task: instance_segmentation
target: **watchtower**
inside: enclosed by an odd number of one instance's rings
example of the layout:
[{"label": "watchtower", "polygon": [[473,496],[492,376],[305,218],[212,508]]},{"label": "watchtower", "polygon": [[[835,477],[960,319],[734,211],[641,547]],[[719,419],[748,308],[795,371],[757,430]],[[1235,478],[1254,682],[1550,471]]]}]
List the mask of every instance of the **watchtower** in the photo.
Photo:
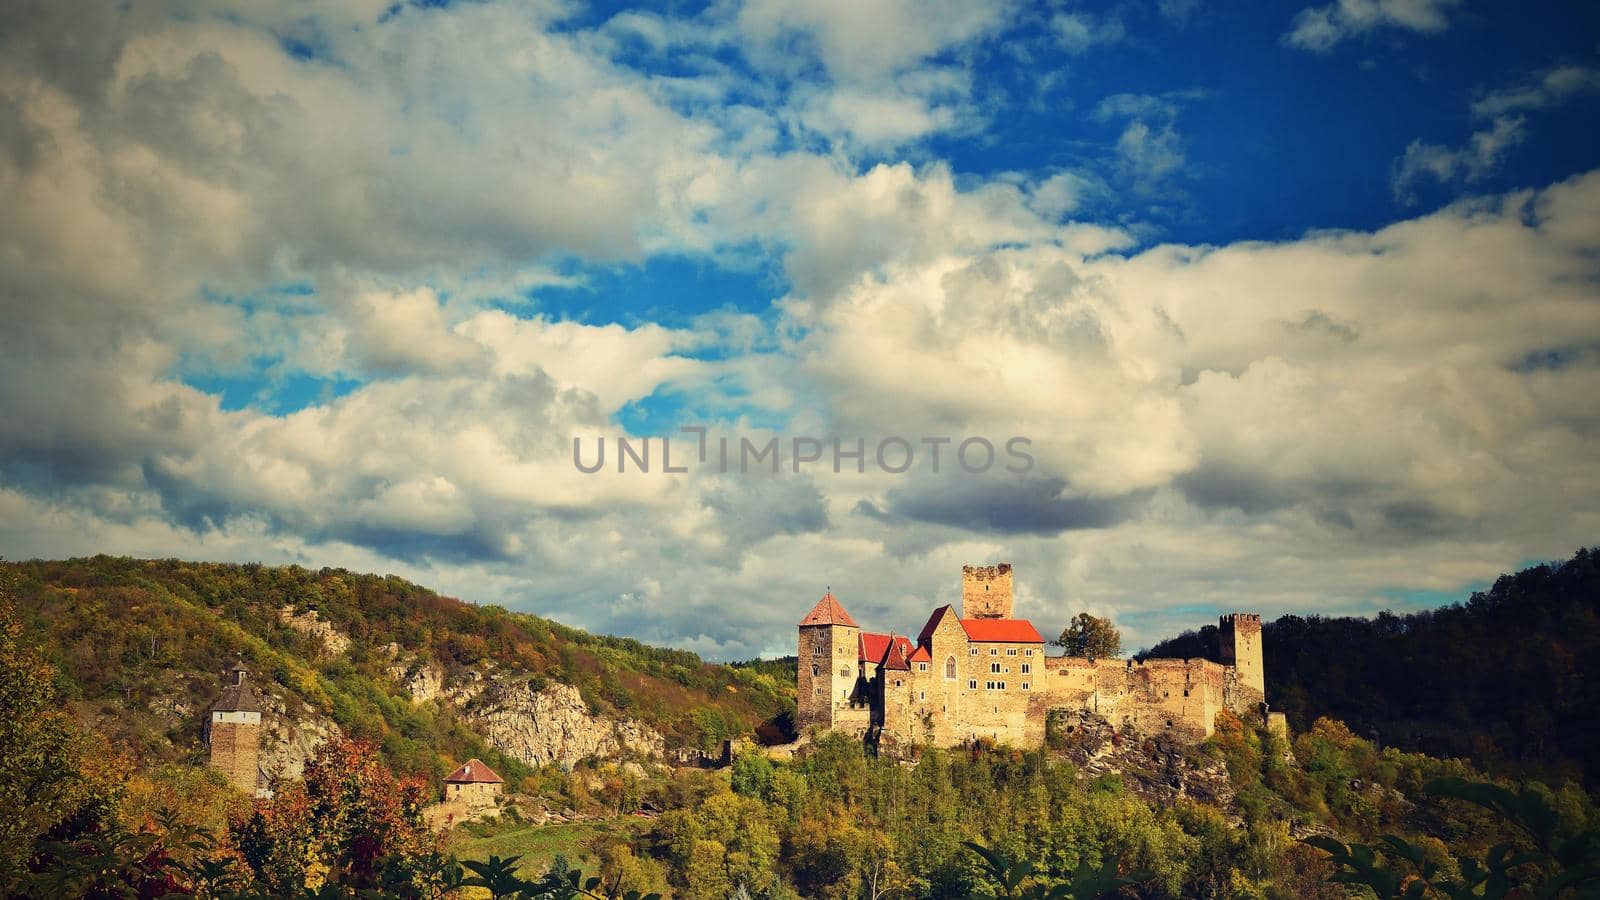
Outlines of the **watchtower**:
[{"label": "watchtower", "polygon": [[802,731],[814,725],[826,729],[836,727],[835,711],[849,703],[857,672],[860,632],[856,623],[831,592],[826,593],[799,624],[796,727]]},{"label": "watchtower", "polygon": [[970,619],[1012,619],[1013,607],[1013,576],[1011,563],[1001,563],[991,566],[963,566],[962,617]]},{"label": "watchtower", "polygon": [[1221,616],[1219,622],[1219,637],[1221,662],[1236,668],[1239,683],[1247,686],[1264,695],[1265,691],[1261,623],[1259,614],[1241,613],[1232,613]]},{"label": "watchtower", "polygon": [[210,707],[206,728],[210,765],[221,772],[238,788],[253,797],[257,789],[262,706],[254,689],[247,683],[248,671],[240,661],[227,671],[225,683],[217,701]]}]

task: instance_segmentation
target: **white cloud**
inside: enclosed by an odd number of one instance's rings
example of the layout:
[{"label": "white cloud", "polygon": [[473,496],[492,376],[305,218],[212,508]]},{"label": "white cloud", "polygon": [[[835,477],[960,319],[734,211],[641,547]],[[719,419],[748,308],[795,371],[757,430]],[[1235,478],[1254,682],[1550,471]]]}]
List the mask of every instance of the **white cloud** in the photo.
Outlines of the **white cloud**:
[{"label": "white cloud", "polygon": [[1455,149],[1415,139],[1396,162],[1391,179],[1391,188],[1396,199],[1406,202],[1414,201],[1417,184],[1428,179],[1438,183],[1448,183],[1459,178],[1471,183],[1477,182],[1497,169],[1510,149],[1525,139],[1525,120],[1519,116],[1499,116],[1488,127],[1473,133],[1465,147]]},{"label": "white cloud", "polygon": [[1418,139],[1409,144],[1404,154],[1396,160],[1390,185],[1395,197],[1403,202],[1415,201],[1417,185],[1425,181],[1448,183],[1458,179],[1474,183],[1495,172],[1511,149],[1524,141],[1527,135],[1527,114],[1558,106],[1586,93],[1600,91],[1600,72],[1584,66],[1558,66],[1522,83],[1489,92],[1471,105],[1471,117],[1485,124],[1475,130],[1463,147],[1455,148]]},{"label": "white cloud", "polygon": [[1552,68],[1540,76],[1525,83],[1493,91],[1472,104],[1472,114],[1481,119],[1497,119],[1510,114],[1547,108],[1559,105],[1585,93],[1600,91],[1600,72],[1590,67],[1568,65]]},{"label": "white cloud", "polygon": [[1305,8],[1298,13],[1283,40],[1287,45],[1316,52],[1327,52],[1343,40],[1365,36],[1382,29],[1396,29],[1426,34],[1444,31],[1449,25],[1449,13],[1459,4],[1459,0],[1337,0],[1325,6]]},{"label": "white cloud", "polygon": [[[11,205],[0,221],[0,550],[11,556],[103,552],[332,564],[406,574],[448,591],[725,656],[791,649],[794,618],[830,581],[862,621],[906,630],[955,592],[959,564],[1008,557],[1019,565],[1022,608],[1049,630],[1079,607],[1126,615],[1197,603],[1260,609],[1367,609],[1393,587],[1452,589],[1521,559],[1565,553],[1599,527],[1593,453],[1600,325],[1593,314],[1600,176],[1449,209],[1378,230],[1265,243],[1132,249],[1131,227],[1063,220],[1110,188],[1073,168],[983,180],[936,161],[855,163],[850,154],[964,123],[967,49],[1003,27],[1009,10],[952,8],[924,16],[901,4],[729,9],[687,22],[636,14],[593,31],[553,24],[562,9],[489,4],[330,16],[245,3],[226,19],[139,9],[87,20],[41,4],[31,41],[11,39],[0,59],[0,177]],[[571,464],[571,438],[617,437],[616,412],[645,397],[682,397],[732,432],[764,436],[775,421],[799,433],[1030,436],[1039,470],[1023,483],[881,476],[581,475]],[[537,286],[582,277],[560,263],[634,260],[656,254],[771,256],[790,288],[769,310],[705,314],[684,325],[567,322],[542,311]],[[1130,180],[1170,178],[1183,161],[1173,117],[1187,95],[1120,96],[1104,101]],[[196,371],[248,377],[333,376],[354,382],[294,413],[221,409],[220,398],[176,379]],[[667,52],[716,50],[742,28],[758,40],[763,81],[737,96],[714,60],[679,78],[654,78],[616,61],[619,41]],[[1528,94],[1483,99],[1488,118],[1523,115],[1578,90],[1566,74]],[[1487,141],[1447,167],[1458,178],[1491,166],[1505,145]],[[269,29],[289,29],[321,50],[306,62],[287,57]],[[772,137],[789,126],[838,137],[819,146]]]},{"label": "white cloud", "polygon": [[1051,17],[1050,26],[1057,43],[1070,54],[1081,54],[1096,46],[1116,43],[1125,37],[1125,31],[1120,21],[1110,17],[1100,17],[1078,12],[1060,12]]}]

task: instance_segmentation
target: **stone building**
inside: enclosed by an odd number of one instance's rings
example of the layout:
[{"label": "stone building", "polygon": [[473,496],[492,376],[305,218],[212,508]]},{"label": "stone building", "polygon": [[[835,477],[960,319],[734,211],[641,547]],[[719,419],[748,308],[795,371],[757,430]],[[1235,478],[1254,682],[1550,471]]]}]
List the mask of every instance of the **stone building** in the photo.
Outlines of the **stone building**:
[{"label": "stone building", "polygon": [[863,631],[830,591],[798,625],[797,723],[802,730],[813,727],[845,731],[878,743],[953,746],[982,737],[1021,746],[1041,744],[1051,715],[1088,711],[1117,727],[1199,740],[1213,733],[1215,714],[1224,709],[1259,717],[1264,699],[1260,620],[1258,615],[1234,614],[1221,617],[1223,664],[1202,659],[1102,660],[1045,656],[1045,639],[1029,621],[1013,617],[1012,566],[963,566],[962,611],[947,605],[934,610],[916,637]]},{"label": "stone building", "polygon": [[209,764],[222,773],[240,790],[251,796],[257,795],[259,780],[259,763],[262,720],[262,705],[254,688],[247,683],[248,671],[241,661],[228,670],[225,684],[217,700],[210,707],[205,727],[205,738],[209,752]]},{"label": "stone building", "polygon": [[476,757],[456,768],[444,779],[445,785],[444,802],[458,801],[466,805],[491,804],[501,794],[504,784],[504,779]]}]

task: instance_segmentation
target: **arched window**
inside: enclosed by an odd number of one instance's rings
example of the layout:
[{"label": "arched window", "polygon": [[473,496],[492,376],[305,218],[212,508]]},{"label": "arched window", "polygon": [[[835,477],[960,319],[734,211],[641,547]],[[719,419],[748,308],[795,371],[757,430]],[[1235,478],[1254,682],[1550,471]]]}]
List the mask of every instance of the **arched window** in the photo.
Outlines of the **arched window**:
[{"label": "arched window", "polygon": [[813,677],[819,677],[820,673],[820,667],[814,664],[812,667]]},{"label": "arched window", "polygon": [[952,680],[957,677],[956,659],[951,655],[947,660],[945,668],[945,677]]}]

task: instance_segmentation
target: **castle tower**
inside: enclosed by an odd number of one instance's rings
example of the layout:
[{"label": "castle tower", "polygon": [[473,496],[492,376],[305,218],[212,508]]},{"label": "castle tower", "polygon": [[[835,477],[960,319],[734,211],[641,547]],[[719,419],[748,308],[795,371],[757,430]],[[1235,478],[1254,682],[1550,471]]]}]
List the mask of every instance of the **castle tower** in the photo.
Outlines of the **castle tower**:
[{"label": "castle tower", "polygon": [[799,634],[796,727],[801,733],[814,725],[829,730],[837,724],[836,710],[849,705],[849,697],[856,680],[860,630],[853,619],[829,591],[798,624]]},{"label": "castle tower", "polygon": [[983,619],[992,618],[1011,619],[1013,610],[1012,581],[1012,567],[1010,563],[1001,563],[991,566],[963,566],[962,618]]},{"label": "castle tower", "polygon": [[262,707],[254,689],[246,683],[248,671],[240,661],[227,672],[228,678],[217,701],[210,708],[206,729],[210,765],[221,772],[236,786],[250,796],[255,796],[257,786]]},{"label": "castle tower", "polygon": [[1239,683],[1254,689],[1264,697],[1265,690],[1261,622],[1259,614],[1234,613],[1221,616],[1219,622],[1219,637],[1222,662],[1236,668]]}]

